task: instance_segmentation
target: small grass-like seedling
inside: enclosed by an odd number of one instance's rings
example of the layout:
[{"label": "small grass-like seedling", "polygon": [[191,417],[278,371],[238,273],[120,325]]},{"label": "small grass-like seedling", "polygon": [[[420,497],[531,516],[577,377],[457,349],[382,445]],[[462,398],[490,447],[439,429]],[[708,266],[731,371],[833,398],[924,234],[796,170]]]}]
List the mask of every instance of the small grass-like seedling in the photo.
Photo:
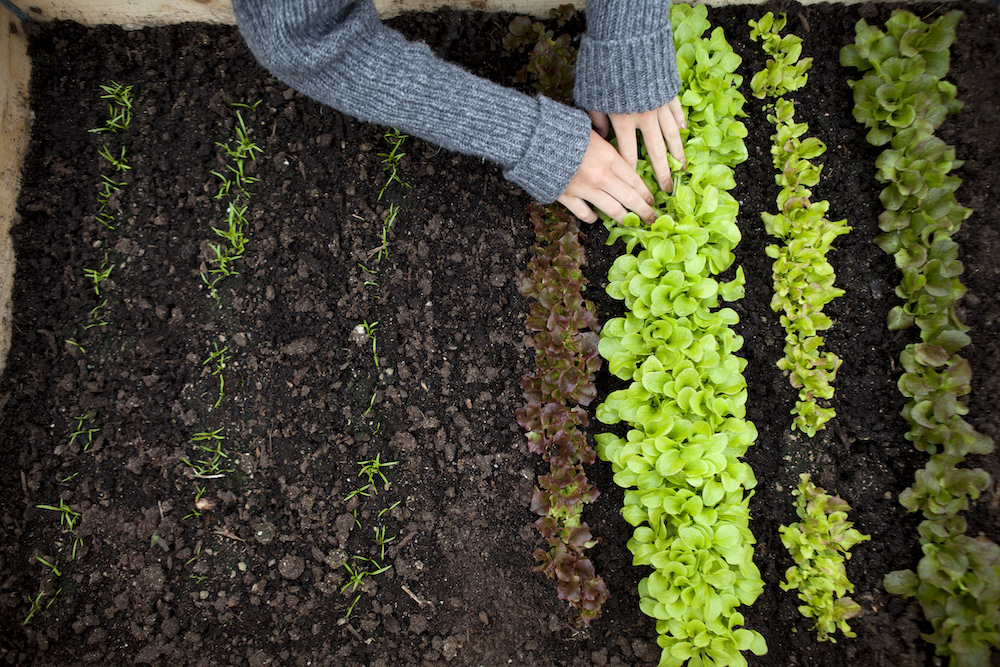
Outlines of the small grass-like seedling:
[{"label": "small grass-like seedling", "polygon": [[216,199],[222,199],[230,195],[233,183],[229,177],[217,171],[212,170],[210,173],[219,178],[221,182],[219,189],[214,197]]},{"label": "small grass-like seedling", "polygon": [[375,400],[377,396],[377,390],[374,390],[372,395],[368,406],[363,414],[365,417],[369,414],[373,408]]},{"label": "small grass-like seedling", "polygon": [[385,514],[389,512],[394,509],[401,504],[401,501],[396,501],[396,502],[380,511],[377,516],[380,518]]},{"label": "small grass-like seedling", "polygon": [[247,208],[230,201],[227,212],[224,228],[211,228],[215,234],[229,243],[226,247],[220,244],[209,244],[210,249],[214,255],[208,262],[214,266],[206,273],[202,273],[202,280],[212,291],[223,278],[240,274],[231,268],[232,263],[242,258],[248,240],[245,234],[247,223],[246,216]]},{"label": "small grass-like seedling", "polygon": [[64,499],[60,499],[58,506],[37,504],[35,508],[58,512],[60,515],[60,524],[66,527],[69,533],[73,535],[73,543],[71,555],[71,559],[75,560],[78,549],[83,544],[82,539],[75,534],[76,527],[82,515],[67,505]]},{"label": "small grass-like seedling", "polygon": [[96,306],[89,312],[88,321],[84,328],[88,329],[105,326],[109,323],[102,318],[101,312],[108,304],[108,299],[104,299],[101,303]]},{"label": "small grass-like seedling", "polygon": [[348,609],[342,620],[346,620],[349,619],[356,605],[363,595],[358,594]]},{"label": "small grass-like seedling", "polygon": [[[217,142],[216,145],[223,149],[225,154],[237,160],[242,160],[247,159],[256,160],[256,153],[262,153],[263,151],[250,137],[250,132],[245,123],[242,114],[238,111],[236,115],[238,124],[235,129],[237,137],[235,144]],[[239,105],[245,107],[248,105]]]},{"label": "small grass-like seedling", "polygon": [[54,576],[59,577],[63,575],[55,564],[48,561],[40,556],[36,556],[36,560],[52,572]]},{"label": "small grass-like seedling", "polygon": [[385,552],[388,544],[395,540],[396,536],[386,538],[386,526],[382,526],[374,528],[376,542],[380,549],[380,557],[383,561],[385,558]]},{"label": "small grass-like seedling", "polygon": [[[389,242],[388,235],[400,209],[396,204],[391,204],[382,226],[380,238],[381,244],[370,252],[369,256],[375,253],[377,261],[381,261],[388,257],[388,248]],[[367,272],[369,270],[362,266]]]},{"label": "small grass-like seedling", "polygon": [[241,258],[232,256],[220,245],[214,244],[209,244],[209,248],[213,252],[214,256],[208,261],[216,266],[206,272],[201,274],[203,282],[210,288],[214,290],[215,286],[225,277],[240,275],[230,268],[230,263],[235,260]]},{"label": "small grass-like seedling", "polygon": [[42,599],[45,595],[45,591],[40,591],[34,599],[31,599],[31,607],[26,617],[22,622],[22,626],[26,626],[33,618],[36,614],[44,609],[49,609],[63,588],[61,586],[53,595],[52,597],[43,608],[41,604]]},{"label": "small grass-like seedling", "polygon": [[193,509],[188,514],[183,517],[183,519],[194,518],[200,518],[202,515],[202,509],[208,509],[210,508],[202,498],[206,491],[206,488],[201,486],[196,485],[196,492]]},{"label": "small grass-like seedling", "polygon": [[193,462],[185,456],[180,460],[191,468],[195,477],[205,479],[215,479],[224,477],[228,473],[233,472],[233,468],[223,468],[224,461],[228,459],[228,454],[222,450],[222,444],[225,438],[221,433],[224,428],[221,427],[213,431],[196,433],[191,436],[191,441],[196,443],[196,448],[205,453],[202,457]]},{"label": "small grass-like seedling", "polygon": [[91,281],[96,295],[100,296],[100,284],[109,278],[113,269],[113,265],[109,263],[108,253],[105,253],[103,261],[101,265],[98,269],[84,269],[84,276]]},{"label": "small grass-like seedling", "polygon": [[22,626],[26,626],[38,612],[42,610],[41,601],[45,594],[44,591],[40,591],[34,599],[31,600],[32,604],[26,617],[22,622]]},{"label": "small grass-like seedling", "polygon": [[[365,272],[374,276],[378,276],[378,270],[372,269],[358,262],[359,269],[360,268]],[[364,286],[373,286],[378,287],[378,282],[374,280],[368,279],[364,281]]]},{"label": "small grass-like seedling", "polygon": [[64,342],[74,347],[79,350],[82,354],[86,355],[87,353],[86,349],[82,345],[75,341],[71,339],[65,339]]},{"label": "small grass-like seedling", "polygon": [[185,562],[185,566],[189,565],[200,557],[201,553],[202,545],[199,541],[193,553],[192,557]]},{"label": "small grass-like seedling", "polygon": [[106,204],[109,197],[122,189],[127,183],[123,181],[117,181],[109,176],[105,175],[101,175],[101,182],[102,190],[98,200],[103,204]]},{"label": "small grass-like seedling", "polygon": [[409,184],[400,179],[398,172],[398,166],[405,153],[400,152],[401,147],[408,136],[399,132],[396,128],[389,128],[382,137],[392,147],[388,152],[378,153],[377,155],[381,160],[383,170],[388,176],[387,180],[379,193],[378,200],[380,201],[389,186],[394,182],[398,183],[401,187],[410,188]]},{"label": "small grass-like seedling", "polygon": [[218,408],[225,395],[225,381],[223,372],[230,357],[226,354],[229,348],[227,346],[220,349],[218,344],[214,344],[214,350],[203,363],[203,365],[212,365],[211,375],[219,377],[219,395],[212,409]]},{"label": "small grass-like seedling", "polygon": [[[246,187],[261,180],[247,173],[247,164],[254,162],[263,151],[251,138],[251,132],[241,112],[236,112],[235,141],[215,143],[222,150],[225,169],[209,172],[221,181],[215,199],[230,198],[223,227],[212,227],[214,234],[225,240],[227,244],[208,244],[212,255],[207,262],[212,268],[202,271],[201,276],[212,297],[219,299],[215,288],[222,279],[239,274],[231,266],[242,257],[248,240],[246,234],[248,226],[246,216],[248,206],[239,202],[249,200],[250,194]],[[259,101],[253,104],[236,103],[232,106],[253,110],[259,105]]]},{"label": "small grass-like seedling", "polygon": [[361,468],[359,477],[363,476],[367,477],[368,484],[370,485],[374,494],[377,495],[377,486],[374,481],[376,477],[380,478],[384,485],[384,490],[388,490],[391,485],[383,472],[383,469],[398,465],[399,461],[382,462],[378,453],[375,458],[367,461],[363,461],[358,464]]},{"label": "small grass-like seedling", "polygon": [[[246,186],[257,182],[261,179],[245,174],[245,166],[247,161],[253,162],[263,151],[251,138],[251,132],[247,126],[241,113],[237,111],[236,141],[224,143],[220,142],[215,143],[232,162],[226,164],[226,169],[232,176],[216,171],[210,172],[221,180],[220,188],[214,198],[221,199],[231,195],[233,186],[245,195],[249,196]],[[252,109],[256,108],[259,102],[253,105],[239,104],[232,105]]]},{"label": "small grass-like seedling", "polygon": [[344,562],[344,568],[349,573],[350,578],[341,589],[341,593],[345,592],[350,586],[352,594],[361,585],[365,577],[375,576],[384,572],[391,568],[387,565],[383,566],[372,559],[356,556],[354,558],[358,560],[368,561],[376,566],[375,570],[369,571],[358,566],[352,568],[349,563]]},{"label": "small grass-like seedling", "polygon": [[133,86],[125,86],[113,81],[108,86],[103,85],[99,86],[103,92],[101,99],[108,100],[108,119],[104,125],[89,131],[93,133],[111,132],[116,133],[128,130],[132,118],[133,104],[132,90]]},{"label": "small grass-like seedling", "polygon": [[258,177],[248,176],[245,172],[245,160],[239,159],[233,164],[228,164],[227,168],[233,175],[233,182],[244,195],[250,196],[245,186],[261,181]]},{"label": "small grass-like seedling", "polygon": [[245,234],[247,224],[246,213],[248,207],[230,203],[227,209],[226,226],[222,228],[213,228],[214,233],[229,243],[232,259],[241,258],[248,240]]},{"label": "small grass-like seedling", "polygon": [[102,173],[101,178],[101,189],[98,195],[98,209],[95,215],[95,219],[110,230],[114,230],[114,218],[108,211],[111,197],[122,189],[127,183],[123,181],[118,181]]},{"label": "small grass-like seedling", "polygon": [[94,442],[94,435],[101,430],[88,424],[85,427],[85,422],[91,422],[95,416],[95,412],[89,412],[84,415],[73,418],[76,423],[74,431],[70,435],[70,444],[71,446],[76,442],[77,438],[81,438],[85,441],[83,447],[83,451],[87,451]]},{"label": "small grass-like seedling", "polygon": [[345,502],[356,496],[371,497],[372,494],[368,492],[372,485],[371,484],[367,484],[362,487],[358,489],[353,490],[344,498],[344,502]]},{"label": "small grass-like seedling", "polygon": [[58,512],[60,515],[60,524],[66,527],[70,532],[74,532],[77,524],[81,517],[80,513],[74,510],[66,504],[65,500],[60,499],[58,506],[48,505],[36,505],[36,508],[41,509]]},{"label": "small grass-like seedling", "polygon": [[[100,98],[108,100],[108,119],[103,126],[89,130],[96,133],[107,132],[117,133],[127,131],[131,120],[133,103],[132,96],[132,86],[124,86],[115,82],[107,86],[101,86],[103,93]],[[115,229],[114,217],[108,210],[111,198],[127,184],[102,173],[98,201],[98,206],[94,219],[111,231]],[[99,156],[108,162],[116,173],[123,173],[131,169],[126,156],[127,150],[123,145],[117,155],[104,143],[99,151]]]},{"label": "small grass-like seedling", "polygon": [[377,338],[376,333],[379,322],[377,321],[370,323],[365,320],[359,325],[372,344],[371,348],[372,350],[375,366],[379,368],[380,364],[377,352]]},{"label": "small grass-like seedling", "polygon": [[116,172],[124,172],[130,170],[131,168],[127,161],[125,146],[121,147],[120,155],[116,158],[111,152],[107,145],[103,145],[101,150],[99,151],[99,155],[109,162]]},{"label": "small grass-like seedling", "polygon": [[360,568],[352,568],[349,563],[344,563],[344,567],[351,577],[346,584],[341,589],[341,594],[349,587],[351,587],[352,592],[356,591],[357,587],[362,583],[363,579],[368,573]]}]

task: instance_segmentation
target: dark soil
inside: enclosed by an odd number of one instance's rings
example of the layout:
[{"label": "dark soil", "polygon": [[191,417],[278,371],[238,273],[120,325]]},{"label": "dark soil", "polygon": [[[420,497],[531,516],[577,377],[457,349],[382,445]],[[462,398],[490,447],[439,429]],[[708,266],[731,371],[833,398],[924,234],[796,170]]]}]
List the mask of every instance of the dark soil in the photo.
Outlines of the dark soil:
[{"label": "dark soil", "polygon": [[[234,28],[186,26],[134,31],[55,24],[32,28],[34,126],[19,207],[13,348],[0,390],[0,650],[7,664],[434,665],[654,665],[658,659],[654,623],[638,611],[636,585],[645,572],[631,566],[628,526],[617,516],[622,497],[604,463],[588,472],[603,494],[585,517],[602,541],[591,554],[614,596],[589,632],[575,633],[551,582],[531,570],[538,539],[527,504],[542,461],[530,454],[513,416],[532,357],[523,323],[529,305],[515,288],[532,240],[524,193],[504,181],[496,167],[408,138],[399,174],[411,187],[389,186],[381,203],[383,128],[354,121],[289,90],[256,65]],[[794,392],[775,366],[784,336],[770,307],[771,273],[759,212],[775,208],[767,123],[757,100],[747,103],[750,160],[736,171],[748,296],[738,305],[750,390],[749,413],[761,436],[747,457],[759,480],[751,506],[765,593],[746,613],[747,625],[764,633],[771,652],[751,665],[940,665],[918,633],[928,630],[915,603],[884,593],[881,578],[891,570],[914,567],[919,557],[916,522],[896,501],[924,459],[904,438],[896,358],[913,334],[889,335],[884,325],[900,275],[873,242],[880,208],[872,148],[851,116],[851,95],[837,57],[859,17],[882,23],[890,7],[780,4],[710,10],[744,61],[745,84],[764,62],[748,35],[747,19],[782,10],[814,60],[808,87],[796,94],[797,116],[829,147],[817,196],[854,227],[831,258],[845,295],[826,308],[836,322],[826,345],[844,359],[836,384],[837,421],[811,443],[788,429]],[[1000,21],[996,10],[969,3],[953,51],[951,76],[966,107],[939,131],[964,161],[959,200],[976,211],[960,233],[969,292],[961,306],[974,343],[964,351],[975,372],[968,419],[989,436],[1000,438],[1000,226],[1000,126]],[[859,637],[819,645],[779,582],[790,563],[776,528],[795,519],[790,490],[802,470],[851,503],[856,526],[873,538],[855,548],[848,569],[863,613],[850,623]],[[237,102],[262,100],[256,110],[241,110],[265,154],[256,163],[247,252],[214,300],[199,277],[226,206],[216,199],[219,142],[232,140]],[[510,16],[441,12],[393,19],[390,24],[483,75],[507,83],[522,64],[499,47]],[[101,143],[126,142],[133,167],[113,204],[119,224],[112,232],[95,221]],[[136,86],[135,118],[125,139],[87,132],[106,118],[98,86],[112,80]],[[605,229],[593,225],[588,240],[590,292],[603,320],[621,311],[601,287],[618,248],[604,247]],[[219,429],[232,472],[219,479],[196,480],[183,460],[198,455],[190,436]],[[1000,499],[996,481],[968,512],[970,531],[1000,542]],[[371,497],[344,498],[361,486],[358,462],[376,457],[399,464],[384,470],[392,486]],[[106,253],[115,268],[100,290],[106,327],[85,328],[98,301],[83,271],[99,267]],[[55,512],[39,508],[61,502],[80,512],[78,552]],[[345,566],[375,568],[357,555],[392,566],[351,591]],[[374,255],[390,202],[400,206],[384,259]],[[228,346],[223,400],[207,357]],[[358,323],[376,321],[378,366]],[[215,507],[192,515],[199,486]],[[86,435],[69,442],[78,424],[98,429],[88,448]],[[1000,478],[996,455],[972,461]],[[383,553],[374,539],[377,527],[393,538]],[[949,6],[919,5],[916,12],[931,17]],[[602,393],[616,387],[605,372],[598,380]],[[42,609],[22,625],[40,592]],[[58,578],[35,558],[57,565]]]}]

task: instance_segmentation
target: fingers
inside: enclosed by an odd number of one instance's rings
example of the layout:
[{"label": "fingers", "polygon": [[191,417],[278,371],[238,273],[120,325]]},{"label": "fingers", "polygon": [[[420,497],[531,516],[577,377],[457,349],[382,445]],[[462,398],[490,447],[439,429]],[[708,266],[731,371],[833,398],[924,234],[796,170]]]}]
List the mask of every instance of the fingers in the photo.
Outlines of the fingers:
[{"label": "fingers", "polygon": [[609,122],[614,129],[620,156],[635,169],[638,160],[637,132],[641,132],[646,151],[660,188],[668,192],[672,191],[673,183],[668,160],[668,153],[682,165],[686,165],[680,130],[687,127],[682,106],[676,95],[670,102],[656,109],[645,112],[629,114],[611,114],[607,116],[596,112],[590,112],[597,128],[598,117],[602,122]]},{"label": "fingers", "polygon": [[679,100],[679,97],[676,96],[666,105],[673,117],[678,128],[683,129],[687,127],[686,119],[684,115],[683,109]]},{"label": "fingers", "polygon": [[[668,192],[672,192],[673,184],[669,165],[667,147],[663,140],[668,133],[668,129],[664,128],[659,113],[655,112],[643,118],[640,126],[649,159],[661,190]],[[675,126],[673,130],[679,142],[679,132]]]},{"label": "fingers", "polygon": [[638,151],[636,131],[638,126],[635,115],[622,115],[614,114],[610,116],[610,121],[615,130],[615,137],[617,141],[618,152],[625,161],[630,164],[634,171],[638,161]]},{"label": "fingers", "polygon": [[682,164],[686,163],[680,134],[680,130],[687,126],[679,100],[675,97],[666,107],[661,107],[658,111],[658,118],[664,139],[665,139],[671,155]]},{"label": "fingers", "polygon": [[588,223],[593,223],[597,221],[599,216],[582,200],[576,197],[568,197],[564,195],[556,199],[561,203],[576,217],[581,220]]},{"label": "fingers", "polygon": [[611,172],[615,178],[611,180],[608,186],[608,191],[631,210],[639,213],[638,208],[642,208],[644,204],[651,208],[656,200],[632,165],[620,158],[611,163]]},{"label": "fingers", "polygon": [[592,131],[589,145],[580,167],[559,199],[572,213],[582,220],[591,222],[598,218],[586,203],[593,205],[620,223],[628,211],[632,211],[648,223],[655,219],[655,212],[652,206],[654,198],[636,172],[608,142]]},{"label": "fingers", "polygon": [[602,112],[590,111],[588,113],[591,119],[594,129],[605,139],[609,133],[610,123],[608,115]]}]

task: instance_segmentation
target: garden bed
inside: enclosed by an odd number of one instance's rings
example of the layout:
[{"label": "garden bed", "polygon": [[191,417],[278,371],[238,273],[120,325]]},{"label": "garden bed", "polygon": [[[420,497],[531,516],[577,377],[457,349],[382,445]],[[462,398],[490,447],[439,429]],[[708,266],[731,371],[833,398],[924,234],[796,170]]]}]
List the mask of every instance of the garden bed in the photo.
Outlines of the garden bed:
[{"label": "garden bed", "polygon": [[[133,31],[55,24],[31,28],[33,132],[19,205],[12,350],[1,387],[0,650],[14,664],[653,665],[659,660],[654,623],[638,611],[637,583],[643,575],[624,546],[632,530],[618,515],[623,497],[603,462],[587,470],[602,495],[585,516],[600,544],[589,552],[613,596],[587,632],[574,631],[550,581],[530,570],[539,539],[528,504],[542,461],[529,452],[513,412],[522,404],[520,380],[533,360],[523,322],[529,305],[516,288],[533,240],[524,193],[503,180],[497,167],[406,138],[396,182],[384,190],[385,130],[335,113],[290,90],[258,67],[232,27],[182,26]],[[882,590],[885,573],[916,566],[918,521],[897,503],[925,458],[906,441],[896,359],[913,334],[891,335],[884,326],[900,278],[892,259],[872,243],[881,209],[873,149],[851,114],[852,96],[837,56],[860,16],[881,25],[892,7],[773,4],[710,9],[742,60],[746,82],[765,62],[746,25],[766,11],[784,11],[814,62],[806,88],[794,94],[798,119],[829,146],[817,195],[853,227],[830,258],[845,294],[825,308],[835,323],[825,345],[841,357],[832,426],[810,441],[788,428],[795,393],[775,366],[785,336],[771,307],[771,261],[759,212],[772,209],[776,193],[769,149],[771,128],[746,87],[749,160],[735,169],[743,240],[735,252],[748,280],[737,331],[746,338],[748,416],[761,434],[746,458],[759,480],[750,506],[765,591],[746,614],[746,625],[766,636],[770,654],[748,658],[753,665],[935,665],[919,606]],[[974,369],[968,421],[995,440],[1000,436],[1000,263],[1000,182],[995,157],[1000,149],[1000,22],[996,9],[964,4],[949,75],[966,107],[937,132],[964,161],[958,200],[975,211],[959,233],[968,292],[960,307],[973,343],[962,352]],[[851,518],[872,540],[855,547],[848,569],[862,612],[851,624],[859,637],[818,645],[792,594],[777,588],[790,562],[776,529],[796,519],[790,492],[802,471],[852,504]],[[509,84],[523,62],[500,47],[511,16],[443,11],[395,18],[389,24],[481,75]],[[246,252],[213,295],[203,279],[227,205],[214,172],[226,169],[218,144],[231,142],[242,117],[263,154],[249,167]],[[620,304],[603,294],[608,268],[621,248],[607,248],[603,226],[586,227],[588,293],[603,321],[620,313]],[[969,458],[995,480],[967,514],[970,534],[1000,540],[1000,464],[995,456]],[[131,168],[108,204],[114,231],[96,221],[103,144],[127,145]],[[134,120],[122,135],[90,133],[108,118],[100,87],[112,81],[134,86]],[[193,478],[199,433],[219,434],[221,478]],[[358,464],[378,456],[391,486],[365,498]],[[60,524],[60,500],[80,514],[74,539]],[[356,571],[392,567],[352,588],[344,560]],[[98,293],[83,271],[113,267]],[[601,396],[620,385],[604,372],[597,378]],[[40,591],[43,607],[22,625]],[[57,564],[58,577],[35,557]],[[922,17],[942,9],[917,6]]]}]

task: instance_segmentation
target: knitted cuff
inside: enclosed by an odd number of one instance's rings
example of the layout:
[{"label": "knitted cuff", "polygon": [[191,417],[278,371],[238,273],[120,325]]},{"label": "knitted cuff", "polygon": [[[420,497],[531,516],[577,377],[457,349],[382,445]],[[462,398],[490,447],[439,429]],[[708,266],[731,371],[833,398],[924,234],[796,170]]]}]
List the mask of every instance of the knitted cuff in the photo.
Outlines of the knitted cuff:
[{"label": "knitted cuff", "polygon": [[512,166],[504,171],[505,178],[521,187],[536,200],[544,204],[552,203],[562,194],[579,167],[589,144],[591,122],[586,113],[555,102],[540,95],[536,100],[539,106],[538,122],[521,158]]},{"label": "knitted cuff", "polygon": [[638,113],[661,107],[678,94],[681,85],[676,63],[671,27],[668,21],[658,32],[620,39],[602,40],[586,35],[582,39],[577,62],[575,97],[577,104],[585,109],[607,113]]}]

